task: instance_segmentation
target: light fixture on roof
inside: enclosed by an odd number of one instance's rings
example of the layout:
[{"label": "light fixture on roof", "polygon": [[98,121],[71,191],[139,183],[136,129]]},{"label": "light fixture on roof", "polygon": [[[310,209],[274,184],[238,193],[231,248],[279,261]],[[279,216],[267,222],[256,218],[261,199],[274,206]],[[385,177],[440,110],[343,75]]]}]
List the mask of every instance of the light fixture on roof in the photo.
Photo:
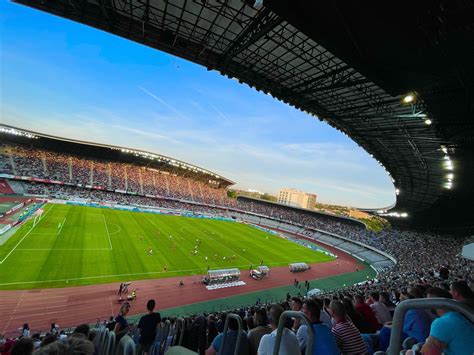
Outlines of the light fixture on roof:
[{"label": "light fixture on roof", "polygon": [[441,149],[446,155],[448,152],[447,147],[443,145],[441,145]]},{"label": "light fixture on roof", "polygon": [[449,170],[453,170],[453,166],[452,161],[448,159],[448,161],[447,159],[444,163],[446,169]]},{"label": "light fixture on roof", "polygon": [[400,194],[400,190],[397,188],[395,189],[396,195],[399,195]]},{"label": "light fixture on roof", "polygon": [[454,177],[453,173],[449,173],[448,175],[447,173],[447,178],[452,180]]},{"label": "light fixture on roof", "polygon": [[404,104],[409,104],[415,101],[416,97],[417,96],[413,93],[408,93],[408,94],[404,96],[402,100]]},{"label": "light fixture on roof", "polygon": [[432,124],[432,120],[428,118],[424,120],[424,123],[427,125],[431,125]]}]

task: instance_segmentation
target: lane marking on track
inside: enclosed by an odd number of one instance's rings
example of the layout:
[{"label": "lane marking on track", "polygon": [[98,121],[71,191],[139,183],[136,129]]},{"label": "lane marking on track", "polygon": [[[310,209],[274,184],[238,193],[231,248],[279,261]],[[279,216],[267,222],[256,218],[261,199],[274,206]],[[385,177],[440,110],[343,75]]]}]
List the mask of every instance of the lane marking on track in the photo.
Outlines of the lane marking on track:
[{"label": "lane marking on track", "polygon": [[111,250],[113,249],[110,236],[106,220],[104,215],[102,214],[103,219],[105,226],[108,238],[110,249]]},{"label": "lane marking on track", "polygon": [[50,212],[54,206],[54,203],[49,209],[48,211],[44,213],[39,222],[32,226],[30,229],[20,240],[9,253],[5,256],[3,260],[0,261],[0,264],[3,264],[7,259],[17,248],[23,241],[32,231],[44,218]]}]

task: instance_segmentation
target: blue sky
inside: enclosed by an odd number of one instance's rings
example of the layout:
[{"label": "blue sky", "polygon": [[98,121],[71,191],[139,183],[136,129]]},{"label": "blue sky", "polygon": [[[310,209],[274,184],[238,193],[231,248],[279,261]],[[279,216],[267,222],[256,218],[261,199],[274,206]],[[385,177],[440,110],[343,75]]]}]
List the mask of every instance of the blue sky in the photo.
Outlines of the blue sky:
[{"label": "blue sky", "polygon": [[318,201],[362,207],[385,207],[395,201],[394,188],[385,172],[369,155],[341,133],[314,118],[234,80],[230,80],[215,72],[175,57],[91,28],[5,1],[0,1],[0,122],[46,133],[91,141],[143,149],[170,156],[212,170],[237,182],[236,188],[257,190],[274,194],[282,187],[292,187],[318,194]]}]

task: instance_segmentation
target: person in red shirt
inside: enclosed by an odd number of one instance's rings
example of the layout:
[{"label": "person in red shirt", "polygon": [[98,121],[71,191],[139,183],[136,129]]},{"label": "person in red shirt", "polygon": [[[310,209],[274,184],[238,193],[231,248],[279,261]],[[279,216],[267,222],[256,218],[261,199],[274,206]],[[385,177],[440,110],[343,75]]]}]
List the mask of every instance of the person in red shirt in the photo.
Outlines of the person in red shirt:
[{"label": "person in red shirt", "polygon": [[381,326],[376,318],[374,313],[370,307],[370,306],[365,303],[364,300],[363,296],[362,296],[358,294],[354,297],[355,304],[354,304],[356,309],[362,316],[363,320],[366,324],[368,327],[369,333],[375,333],[379,328],[380,330]]}]

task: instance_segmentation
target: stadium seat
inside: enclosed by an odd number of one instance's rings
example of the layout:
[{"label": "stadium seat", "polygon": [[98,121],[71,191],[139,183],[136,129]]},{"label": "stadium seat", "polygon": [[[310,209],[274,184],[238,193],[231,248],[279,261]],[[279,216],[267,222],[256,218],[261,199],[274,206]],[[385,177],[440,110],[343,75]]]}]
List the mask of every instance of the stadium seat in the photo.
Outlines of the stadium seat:
[{"label": "stadium seat", "polygon": [[96,353],[99,355],[101,355],[103,354],[103,350],[106,346],[108,337],[109,337],[109,330],[106,328],[105,328],[98,334],[97,338],[98,338],[96,343],[93,345],[97,345],[96,349]]},{"label": "stadium seat", "polygon": [[100,339],[101,335],[105,328],[97,328],[94,330],[95,334],[95,335],[93,339],[93,343],[96,351],[97,354],[98,352],[98,351],[100,343]]},{"label": "stadium seat", "polygon": [[[109,329],[106,329],[102,336],[102,337],[100,341],[99,355],[108,355],[107,348],[109,343],[110,333]],[[115,340],[115,333],[114,335],[114,342]]]},{"label": "stadium seat", "polygon": [[199,353],[190,350],[181,346],[174,346],[170,348],[165,352],[165,355],[194,355]]},{"label": "stadium seat", "polygon": [[115,353],[115,346],[116,338],[115,333],[114,331],[110,331],[108,335],[108,337],[104,353],[106,355],[114,355]]},{"label": "stadium seat", "polygon": [[121,338],[117,347],[116,355],[135,355],[135,344],[130,336],[126,335]]}]

